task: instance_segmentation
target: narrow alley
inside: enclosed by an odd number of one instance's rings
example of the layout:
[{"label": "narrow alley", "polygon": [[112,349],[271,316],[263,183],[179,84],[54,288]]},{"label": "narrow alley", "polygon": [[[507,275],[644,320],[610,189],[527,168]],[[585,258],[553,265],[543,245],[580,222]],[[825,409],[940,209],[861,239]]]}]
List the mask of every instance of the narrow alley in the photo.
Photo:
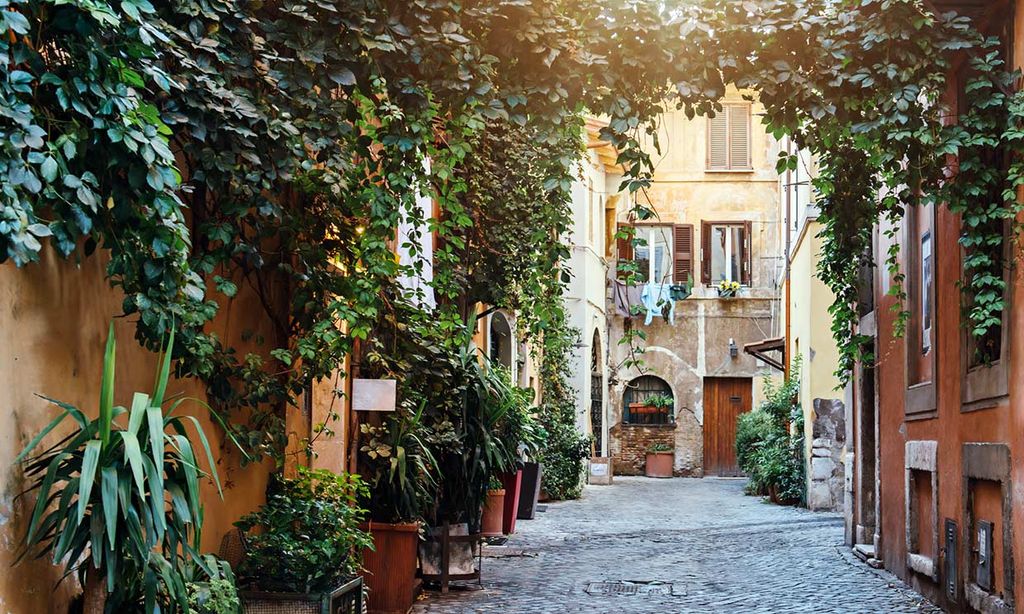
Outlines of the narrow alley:
[{"label": "narrow alley", "polygon": [[[489,548],[483,561],[484,589],[454,590],[445,597],[429,591],[413,610],[416,614],[523,613],[645,613],[771,612],[902,613],[939,611],[888,573],[875,570],[852,558],[844,542],[841,516],[766,504],[760,498],[743,496],[743,479],[675,479],[617,478],[612,487],[588,487],[582,500],[551,504],[532,521],[520,521],[517,534],[503,547]],[[608,584],[621,581],[634,584],[618,588]]]}]

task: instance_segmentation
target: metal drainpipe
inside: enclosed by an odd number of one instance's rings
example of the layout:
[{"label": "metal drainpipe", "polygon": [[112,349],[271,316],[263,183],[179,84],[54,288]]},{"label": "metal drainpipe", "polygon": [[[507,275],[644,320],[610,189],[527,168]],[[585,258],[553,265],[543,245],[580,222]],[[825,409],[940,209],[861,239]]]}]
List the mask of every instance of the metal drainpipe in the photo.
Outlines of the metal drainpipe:
[{"label": "metal drainpipe", "polygon": [[[790,346],[791,338],[791,259],[790,255],[791,245],[791,230],[792,188],[794,184],[792,180],[792,170],[786,169],[786,209],[784,217],[785,223],[785,251],[784,255],[785,261],[785,341],[784,372],[785,378],[789,379],[791,368],[791,350]],[[786,150],[788,155],[792,155],[792,138],[787,138]]]}]

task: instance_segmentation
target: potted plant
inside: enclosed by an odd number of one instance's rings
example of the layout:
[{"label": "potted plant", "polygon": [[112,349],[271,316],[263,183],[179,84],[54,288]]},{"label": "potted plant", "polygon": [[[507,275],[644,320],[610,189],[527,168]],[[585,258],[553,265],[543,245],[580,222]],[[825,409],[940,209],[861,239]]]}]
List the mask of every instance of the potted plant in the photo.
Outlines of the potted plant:
[{"label": "potted plant", "polygon": [[725,298],[731,298],[736,296],[741,288],[741,283],[734,281],[728,281],[723,279],[717,284],[716,288],[720,297]]},{"label": "potted plant", "polygon": [[647,397],[644,404],[651,409],[650,413],[655,414],[670,414],[674,404],[674,400],[672,396],[665,394],[654,394]]},{"label": "potted plant", "polygon": [[503,535],[503,524],[504,504],[506,495],[506,491],[501,486],[501,482],[493,477],[485,501],[481,523],[481,534],[485,537],[497,537]]},{"label": "potted plant", "polygon": [[437,484],[433,471],[436,463],[424,439],[424,403],[413,409],[407,398],[401,407],[380,426],[361,425],[361,433],[369,439],[361,449],[369,490],[367,502],[370,519],[364,526],[371,536],[373,547],[364,549],[362,574],[368,589],[368,610],[373,613],[388,614],[405,614],[414,603],[418,587],[416,576],[422,512],[432,503]]},{"label": "potted plant", "polygon": [[650,446],[646,452],[645,474],[647,477],[664,478],[673,478],[674,448],[666,443],[657,443]]},{"label": "potted plant", "polygon": [[[213,578],[217,573],[209,558],[199,555],[201,524],[200,481],[208,476],[221,492],[213,457],[202,428],[194,417],[174,415],[184,398],[164,409],[175,335],[170,334],[152,393],[135,392],[128,407],[114,406],[116,345],[112,323],[106,341],[100,396],[95,419],[88,420],[84,411],[67,403],[46,399],[61,409],[61,413],[30,441],[14,462],[23,462],[29,493],[35,493],[36,499],[19,558],[49,554],[55,564],[65,567],[68,574],[77,573],[84,589],[84,613],[91,614],[136,610],[188,611],[193,600],[186,586],[190,566],[198,568],[192,578]],[[44,438],[70,418],[74,424],[59,441],[34,455]],[[200,470],[194,438],[198,438],[209,471]]]},{"label": "potted plant", "polygon": [[267,502],[258,510],[242,518],[235,524],[245,534],[245,554],[239,569],[239,578],[246,590],[240,594],[245,607],[265,612],[325,614],[361,610],[362,583],[358,575],[362,550],[371,546],[370,536],[359,528],[366,512],[358,504],[366,495],[366,487],[358,476],[299,467],[297,478],[274,477],[268,487]]}]

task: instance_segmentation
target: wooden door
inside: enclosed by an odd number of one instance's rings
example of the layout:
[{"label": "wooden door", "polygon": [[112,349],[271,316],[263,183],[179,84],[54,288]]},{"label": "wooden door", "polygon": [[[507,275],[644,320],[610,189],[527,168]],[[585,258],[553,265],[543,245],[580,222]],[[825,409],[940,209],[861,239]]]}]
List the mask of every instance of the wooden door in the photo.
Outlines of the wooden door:
[{"label": "wooden door", "polygon": [[710,476],[737,477],[742,475],[738,466],[735,449],[736,429],[739,414],[752,410],[752,380],[748,378],[704,378],[704,474]]}]

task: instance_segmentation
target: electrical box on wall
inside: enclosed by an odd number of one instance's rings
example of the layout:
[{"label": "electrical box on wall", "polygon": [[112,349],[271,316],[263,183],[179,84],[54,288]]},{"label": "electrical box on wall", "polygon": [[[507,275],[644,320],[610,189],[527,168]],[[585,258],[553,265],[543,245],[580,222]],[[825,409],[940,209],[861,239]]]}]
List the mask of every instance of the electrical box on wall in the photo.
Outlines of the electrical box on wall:
[{"label": "electrical box on wall", "polygon": [[977,533],[977,549],[978,555],[976,573],[976,584],[985,591],[990,592],[993,590],[993,536],[994,526],[992,522],[986,521],[979,521]]},{"label": "electrical box on wall", "polygon": [[956,522],[947,518],[945,521],[945,529],[944,534],[945,538],[944,549],[944,580],[946,596],[952,602],[957,601],[957,589],[958,585],[957,570],[957,533],[958,531]]}]

